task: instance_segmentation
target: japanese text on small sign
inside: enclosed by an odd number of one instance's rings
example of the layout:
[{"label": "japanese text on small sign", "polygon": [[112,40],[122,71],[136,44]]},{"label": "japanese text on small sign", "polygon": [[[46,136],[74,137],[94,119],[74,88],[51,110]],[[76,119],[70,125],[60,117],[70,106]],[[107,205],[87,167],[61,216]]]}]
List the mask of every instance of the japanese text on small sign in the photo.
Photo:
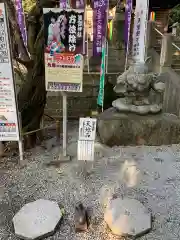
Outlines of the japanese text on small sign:
[{"label": "japanese text on small sign", "polygon": [[79,133],[79,140],[88,140],[93,141],[95,140],[96,130],[96,119],[90,118],[80,118]]}]

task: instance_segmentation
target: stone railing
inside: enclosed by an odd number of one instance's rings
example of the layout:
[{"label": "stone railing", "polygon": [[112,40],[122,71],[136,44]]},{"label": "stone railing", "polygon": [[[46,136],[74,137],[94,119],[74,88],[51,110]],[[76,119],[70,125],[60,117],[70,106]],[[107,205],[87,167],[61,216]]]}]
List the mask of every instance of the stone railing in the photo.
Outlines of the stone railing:
[{"label": "stone railing", "polygon": [[174,53],[175,51],[180,53],[180,47],[177,46],[173,41],[173,39],[172,34],[168,33],[162,34],[156,27],[154,22],[149,22],[148,25],[148,35],[147,44],[148,50],[150,53],[152,57],[152,63],[153,71],[156,72],[163,73],[167,73],[165,80],[166,85],[165,90],[163,102],[163,112],[173,114],[179,117],[180,117],[180,76],[172,67],[174,58],[173,60]]}]

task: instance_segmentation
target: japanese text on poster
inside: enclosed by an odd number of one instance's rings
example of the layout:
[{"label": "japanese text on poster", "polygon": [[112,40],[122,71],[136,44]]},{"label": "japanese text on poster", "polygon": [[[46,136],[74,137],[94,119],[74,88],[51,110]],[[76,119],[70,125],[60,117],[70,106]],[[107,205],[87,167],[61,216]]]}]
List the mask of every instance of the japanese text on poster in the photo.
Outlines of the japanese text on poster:
[{"label": "japanese text on poster", "polygon": [[137,0],[135,12],[135,22],[133,32],[133,47],[132,51],[133,53],[133,57],[136,61],[143,62],[145,61],[146,49],[146,38],[147,26],[148,16],[149,0]]},{"label": "japanese text on poster", "polygon": [[0,141],[19,141],[19,131],[17,114],[17,110],[15,96],[14,83],[13,79],[12,66],[10,59],[10,48],[9,44],[7,27],[5,6],[4,3],[0,3]]},{"label": "japanese text on poster", "polygon": [[93,0],[93,55],[96,56],[101,56],[102,50],[102,45],[106,35],[107,20],[108,2],[107,0],[103,0],[99,1],[95,0],[94,2]]},{"label": "japanese text on poster", "polygon": [[44,14],[45,38],[45,69],[46,89],[49,91],[59,91],[78,92],[82,91],[83,65],[83,59],[82,52],[83,54],[84,28],[84,10],[74,9],[68,9],[64,10],[59,8],[55,8],[51,9],[43,9]]}]

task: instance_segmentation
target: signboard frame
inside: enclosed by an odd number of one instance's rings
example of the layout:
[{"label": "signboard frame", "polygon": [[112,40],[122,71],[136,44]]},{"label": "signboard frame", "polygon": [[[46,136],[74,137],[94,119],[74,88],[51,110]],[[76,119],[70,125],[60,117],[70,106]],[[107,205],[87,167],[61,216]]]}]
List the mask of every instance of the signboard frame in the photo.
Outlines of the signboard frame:
[{"label": "signboard frame", "polygon": [[[85,37],[85,28],[83,27],[82,36],[82,52],[78,53],[80,52],[77,53],[81,59],[81,73],[82,77],[81,82],[81,87],[76,91],[72,91],[72,89],[64,88],[66,89],[50,89],[47,87],[48,85],[46,84],[46,87],[47,91],[61,92],[63,99],[63,149],[62,154],[59,155],[59,160],[65,161],[69,161],[71,159],[69,155],[67,153],[67,96],[66,92],[82,92],[82,87],[83,81],[82,83],[83,78],[83,74],[84,62],[83,64],[84,59],[83,58],[84,50],[85,43],[84,45]],[[83,14],[84,19],[83,20],[83,25],[84,27],[85,25],[85,18],[86,14],[85,9],[78,9],[68,8],[68,6],[65,7],[67,8],[43,8],[43,14],[44,14],[51,10],[57,13],[61,11],[68,12],[73,11],[78,12],[82,12]],[[67,17],[64,12],[65,19]],[[64,44],[64,49],[66,50],[65,46]],[[45,74],[45,78],[46,80],[46,75],[48,74]],[[56,23],[58,20],[57,18]],[[63,20],[64,22],[64,19]],[[69,39],[69,36],[68,37]],[[57,38],[56,39],[57,41]],[[58,44],[58,41],[57,42]]]},{"label": "signboard frame", "polygon": [[[3,3],[0,3],[0,14],[4,13],[4,33],[6,37],[5,41],[8,41],[6,42],[7,52],[7,56],[9,59],[9,66],[10,70],[9,74],[9,78],[12,78],[12,88],[11,93],[13,98],[15,111],[16,117],[15,122],[17,126],[16,133],[17,135],[15,139],[11,138],[7,139],[2,137],[1,139],[0,137],[1,143],[1,145],[3,141],[18,141],[20,158],[20,161],[23,161],[23,144],[21,132],[20,130],[21,128],[20,114],[18,113],[18,109],[16,92],[15,77],[13,69],[12,54],[12,45],[10,39],[10,34],[8,18],[8,13],[7,8],[5,2],[1,2]],[[2,64],[1,62],[0,64]]]},{"label": "signboard frame", "polygon": [[[83,78],[84,58],[83,60],[84,44],[84,37],[85,13],[84,9],[62,8],[43,8],[44,21],[45,29],[45,50],[44,54],[45,60],[45,72],[46,90],[56,92],[82,92]],[[78,34],[78,29],[80,29],[79,22],[81,16],[81,38]],[[76,20],[74,22],[70,23],[71,18],[76,16]],[[71,45],[74,45],[75,50],[71,52],[70,48]],[[75,44],[69,42],[72,40],[77,42]],[[53,22],[48,21],[50,17]],[[60,29],[59,33],[56,29]],[[69,45],[69,47],[67,50],[67,45]],[[68,35],[67,32],[67,27],[68,29]],[[64,31],[64,34],[61,32]]]}]

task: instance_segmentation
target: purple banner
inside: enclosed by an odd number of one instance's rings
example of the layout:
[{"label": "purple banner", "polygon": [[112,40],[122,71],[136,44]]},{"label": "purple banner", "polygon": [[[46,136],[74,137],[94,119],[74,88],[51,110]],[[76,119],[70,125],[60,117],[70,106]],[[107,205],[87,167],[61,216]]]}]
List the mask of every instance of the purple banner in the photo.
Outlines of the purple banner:
[{"label": "purple banner", "polygon": [[25,45],[27,45],[27,34],[25,25],[24,10],[23,12],[22,1],[20,0],[16,0],[15,5],[16,3],[16,7],[18,22],[19,26],[23,40]]},{"label": "purple banner", "polygon": [[84,9],[85,7],[84,0],[76,0],[76,8],[79,9]]},{"label": "purple banner", "polygon": [[93,3],[93,56],[101,56],[102,50],[102,45],[104,40],[106,36],[107,19],[107,15],[108,1],[106,0],[99,0],[101,1],[94,0]]},{"label": "purple banner", "polygon": [[67,0],[60,0],[60,8],[62,9],[66,9],[67,7]]},{"label": "purple banner", "polygon": [[85,7],[85,1],[83,0],[70,0],[70,4],[71,8],[76,9],[84,9]]},{"label": "purple banner", "polygon": [[124,35],[124,39],[125,43],[126,51],[128,51],[129,38],[130,34],[131,18],[132,10],[132,0],[126,0],[125,15],[125,24]]},{"label": "purple banner", "polygon": [[60,8],[64,9],[68,8],[79,9],[83,9],[85,8],[85,4],[84,0],[60,0]]}]

